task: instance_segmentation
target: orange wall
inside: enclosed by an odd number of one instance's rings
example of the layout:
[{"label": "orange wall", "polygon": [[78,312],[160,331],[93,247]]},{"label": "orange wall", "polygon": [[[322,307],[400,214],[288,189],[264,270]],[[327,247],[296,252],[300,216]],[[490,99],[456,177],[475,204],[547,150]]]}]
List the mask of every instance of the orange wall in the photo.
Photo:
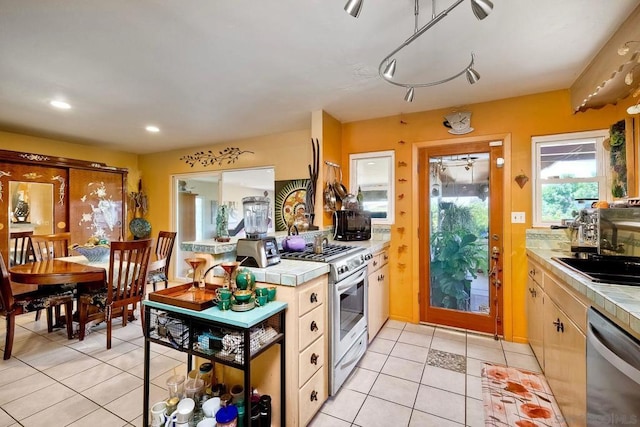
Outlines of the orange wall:
[{"label": "orange wall", "polygon": [[[505,211],[526,211],[527,224],[510,224],[510,215],[505,215],[504,234],[505,246],[510,252],[505,254],[504,285],[504,326],[505,338],[526,342],[525,295],[526,271],[525,230],[531,227],[531,181],[521,190],[512,179],[523,171],[531,178],[531,136],[553,134],[607,128],[617,121],[628,116],[624,110],[636,100],[627,100],[623,105],[611,106],[574,115],[571,111],[568,90],[562,90],[465,106],[464,110],[472,112],[473,133],[460,137],[452,136],[442,124],[444,115],[451,112],[451,108],[343,124],[342,135],[342,163],[347,166],[349,154],[385,150],[395,150],[397,163],[403,161],[409,165],[410,171],[396,169],[396,175],[406,177],[410,182],[396,184],[396,195],[404,193],[408,196],[396,202],[396,222],[392,229],[391,262],[391,316],[396,319],[414,322],[420,321],[417,298],[419,270],[417,233],[402,236],[397,229],[411,230],[417,223],[418,206],[411,196],[412,189],[416,189],[417,165],[413,154],[415,147],[439,140],[449,140],[453,143],[469,137],[506,135],[511,140],[510,155],[506,159],[508,166],[504,170],[511,175],[504,178],[507,188]],[[398,247],[401,241],[409,246],[409,250],[399,256]],[[400,210],[406,211],[406,215],[399,215]]]}]

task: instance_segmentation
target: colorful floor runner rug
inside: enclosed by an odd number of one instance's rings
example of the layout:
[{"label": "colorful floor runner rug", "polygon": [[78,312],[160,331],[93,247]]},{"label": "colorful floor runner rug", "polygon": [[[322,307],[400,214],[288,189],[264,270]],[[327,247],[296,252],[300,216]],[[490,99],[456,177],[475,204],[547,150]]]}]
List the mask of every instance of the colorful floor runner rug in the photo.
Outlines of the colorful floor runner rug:
[{"label": "colorful floor runner rug", "polygon": [[546,380],[543,375],[521,369],[508,367],[501,365],[485,363],[482,370],[482,384],[485,419],[485,426],[545,427],[567,426]]}]

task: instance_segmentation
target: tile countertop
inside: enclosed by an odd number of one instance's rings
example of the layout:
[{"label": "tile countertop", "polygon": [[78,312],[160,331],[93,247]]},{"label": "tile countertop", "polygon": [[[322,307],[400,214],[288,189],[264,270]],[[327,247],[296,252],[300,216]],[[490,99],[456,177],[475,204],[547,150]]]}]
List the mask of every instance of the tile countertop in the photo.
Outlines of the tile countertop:
[{"label": "tile countertop", "polygon": [[532,248],[528,248],[527,253],[530,257],[570,286],[577,292],[585,296],[593,306],[612,318],[616,319],[618,323],[636,337],[640,338],[640,287],[609,284],[597,283],[592,282],[573,270],[551,259],[551,257],[570,256],[570,253],[566,253],[556,250]]},{"label": "tile countertop", "polygon": [[[261,282],[285,286],[297,286],[328,273],[329,271],[329,264],[321,262],[290,260],[283,259],[279,264],[273,265],[265,268],[245,267],[254,273],[257,282]],[[390,242],[388,234],[373,235],[371,240],[363,241],[350,241],[346,242],[329,240],[333,244],[341,244],[362,247],[373,253],[377,252],[389,246]],[[213,252],[206,250],[209,245],[212,250],[216,250],[216,246],[221,244],[214,241],[202,241],[198,242],[186,242],[181,245],[184,249],[185,245],[192,244],[194,252],[209,253]],[[214,267],[213,274],[220,277],[224,276],[224,272],[221,267]],[[224,243],[224,245],[233,246],[231,251],[235,251],[235,242]],[[319,232],[314,232],[312,236]]]}]

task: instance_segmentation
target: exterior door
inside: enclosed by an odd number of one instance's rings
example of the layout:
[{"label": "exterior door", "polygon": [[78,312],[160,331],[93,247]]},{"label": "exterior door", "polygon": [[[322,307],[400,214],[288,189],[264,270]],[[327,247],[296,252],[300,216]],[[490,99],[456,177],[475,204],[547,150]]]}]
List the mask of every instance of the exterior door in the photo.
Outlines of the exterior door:
[{"label": "exterior door", "polygon": [[502,305],[502,169],[502,143],[487,141],[456,146],[451,144],[420,149],[420,312],[422,321],[502,335],[501,313]]}]

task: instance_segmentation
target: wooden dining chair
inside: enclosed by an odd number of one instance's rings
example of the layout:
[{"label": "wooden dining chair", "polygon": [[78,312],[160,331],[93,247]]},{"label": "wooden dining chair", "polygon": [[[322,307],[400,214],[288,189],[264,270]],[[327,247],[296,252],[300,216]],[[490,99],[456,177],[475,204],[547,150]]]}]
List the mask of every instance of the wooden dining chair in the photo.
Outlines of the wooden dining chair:
[{"label": "wooden dining chair", "polygon": [[68,338],[71,339],[73,334],[72,320],[73,310],[73,302],[74,298],[72,290],[59,290],[56,292],[41,289],[17,295],[13,294],[9,273],[5,264],[4,259],[0,253],[0,268],[1,272],[0,295],[0,314],[6,318],[6,338],[4,352],[4,360],[8,360],[11,356],[15,329],[15,316],[34,311],[44,309],[48,309],[53,306],[65,306],[66,325]]},{"label": "wooden dining chair", "polygon": [[[68,256],[71,237],[70,232],[64,232],[62,233],[39,235],[34,235],[30,236],[30,243],[35,261],[44,261],[56,258]],[[59,308],[56,308],[55,319],[58,325],[60,318],[60,312]],[[51,315],[51,308],[47,308],[47,316],[48,322]],[[48,327],[50,333],[52,331],[53,325],[48,323]],[[36,320],[39,320],[40,316],[40,311],[37,311],[36,316]],[[47,290],[43,288],[42,291]]]},{"label": "wooden dining chair", "polygon": [[63,233],[61,233],[42,235],[32,235],[30,238],[33,249],[35,260],[40,261],[69,256],[69,250],[71,235],[68,231]]},{"label": "wooden dining chair", "polygon": [[10,265],[20,265],[33,260],[33,249],[31,245],[30,238],[33,234],[33,231],[21,231],[19,232],[10,232],[10,245],[13,249],[10,260]]},{"label": "wooden dining chair", "polygon": [[163,267],[149,272],[147,280],[147,283],[153,285],[153,291],[156,291],[156,283],[160,282],[164,282],[165,286],[165,290],[168,286],[168,272],[174,244],[177,232],[160,231],[156,242],[155,251],[157,261],[163,260],[165,261]]},{"label": "wooden dining chair", "polygon": [[149,263],[151,257],[152,245],[151,239],[118,242],[116,241],[111,242],[109,266],[105,288],[95,291],[89,291],[81,293],[78,298],[79,310],[79,340],[83,340],[87,323],[94,320],[107,322],[107,349],[111,349],[112,320],[115,317],[122,317],[122,323],[123,327],[127,325],[130,304],[134,308],[139,304],[141,324],[144,333],[144,312],[141,301],[144,296]]}]

